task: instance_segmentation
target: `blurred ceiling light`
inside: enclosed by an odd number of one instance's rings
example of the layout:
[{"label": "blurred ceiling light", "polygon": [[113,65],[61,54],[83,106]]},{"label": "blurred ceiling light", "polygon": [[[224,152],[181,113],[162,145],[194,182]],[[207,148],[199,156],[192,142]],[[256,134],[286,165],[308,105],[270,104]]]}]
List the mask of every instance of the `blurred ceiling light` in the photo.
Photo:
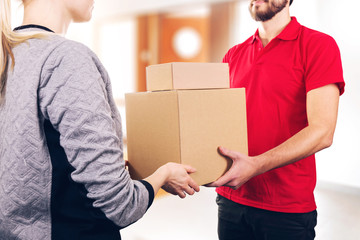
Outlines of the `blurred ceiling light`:
[{"label": "blurred ceiling light", "polygon": [[190,59],[196,57],[199,53],[201,49],[202,45],[202,40],[200,35],[196,30],[196,29],[189,27],[186,27],[179,29],[175,34],[173,38],[173,49],[175,50],[176,54],[185,59]]}]

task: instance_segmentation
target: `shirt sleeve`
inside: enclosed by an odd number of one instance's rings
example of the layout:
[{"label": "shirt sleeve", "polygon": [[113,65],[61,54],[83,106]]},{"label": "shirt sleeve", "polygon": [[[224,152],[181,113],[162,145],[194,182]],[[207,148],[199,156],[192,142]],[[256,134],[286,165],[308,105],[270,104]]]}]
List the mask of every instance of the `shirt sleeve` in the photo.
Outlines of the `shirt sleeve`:
[{"label": "shirt sleeve", "polygon": [[40,106],[41,111],[45,118],[50,120],[55,129],[60,133],[60,144],[64,149],[69,162],[75,168],[70,177],[76,182],[84,185],[88,192],[88,197],[94,200],[93,206],[101,209],[107,217],[120,227],[125,227],[141,218],[153,200],[154,196],[146,182],[133,181],[130,177],[124,166],[120,117],[113,102],[110,83],[106,72],[95,55],[86,47],[77,43],[67,41],[55,49],[48,59],[43,68],[39,90]]},{"label": "shirt sleeve", "polygon": [[308,92],[314,89],[330,84],[337,84],[339,90],[340,96],[344,91],[345,83],[343,77],[343,72],[341,60],[340,51],[334,39],[329,36],[324,34],[318,33],[319,34],[311,39],[310,40],[306,50],[305,77],[306,91]]}]

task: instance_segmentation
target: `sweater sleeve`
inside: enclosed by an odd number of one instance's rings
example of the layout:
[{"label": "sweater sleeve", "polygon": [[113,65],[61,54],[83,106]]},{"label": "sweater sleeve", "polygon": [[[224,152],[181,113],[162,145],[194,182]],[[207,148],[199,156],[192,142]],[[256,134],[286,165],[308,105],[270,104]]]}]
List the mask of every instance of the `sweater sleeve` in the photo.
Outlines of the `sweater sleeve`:
[{"label": "sweater sleeve", "polygon": [[50,120],[55,129],[60,133],[60,144],[64,149],[69,162],[75,168],[70,177],[76,182],[84,185],[88,192],[88,197],[94,200],[93,206],[101,209],[107,217],[120,227],[124,227],[140,219],[151,204],[154,195],[146,183],[139,181],[133,181],[130,177],[124,166],[120,117],[112,98],[110,83],[106,72],[97,58],[89,49],[81,44],[69,41],[65,41],[52,52],[43,67],[39,89],[39,95],[40,109],[45,118]]}]

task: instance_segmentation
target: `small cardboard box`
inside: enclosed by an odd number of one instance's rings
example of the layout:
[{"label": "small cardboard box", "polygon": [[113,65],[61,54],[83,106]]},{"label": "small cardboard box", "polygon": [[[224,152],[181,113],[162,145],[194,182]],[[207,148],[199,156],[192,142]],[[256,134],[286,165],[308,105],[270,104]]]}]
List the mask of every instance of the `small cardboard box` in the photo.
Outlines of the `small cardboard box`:
[{"label": "small cardboard box", "polygon": [[168,162],[176,162],[190,165],[196,168],[197,172],[191,175],[200,186],[214,181],[225,173],[231,165],[232,161],[221,156],[217,150],[218,146],[223,146],[240,152],[244,154],[248,154],[245,94],[245,89],[241,89],[186,90],[133,93],[125,95],[126,107],[127,137],[127,146],[130,176],[134,179],[143,179],[150,175],[159,167]]},{"label": "small cardboard box", "polygon": [[224,88],[229,88],[229,68],[227,63],[194,63],[178,62],[176,63],[168,63],[148,66],[146,69],[147,91],[151,91],[183,89],[201,89]]}]

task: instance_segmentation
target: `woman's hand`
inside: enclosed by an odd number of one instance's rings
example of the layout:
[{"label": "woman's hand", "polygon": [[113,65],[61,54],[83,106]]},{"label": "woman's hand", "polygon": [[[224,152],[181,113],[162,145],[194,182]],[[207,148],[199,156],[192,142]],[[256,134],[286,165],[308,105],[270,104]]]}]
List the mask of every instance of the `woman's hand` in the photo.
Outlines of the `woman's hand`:
[{"label": "woman's hand", "polygon": [[172,194],[177,195],[181,198],[185,198],[186,196],[185,192],[186,193],[190,195],[192,195],[200,190],[199,186],[196,183],[189,175],[190,173],[194,173],[196,170],[190,166],[173,163],[168,163],[162,167],[166,168],[169,174],[165,184],[162,187],[164,190]]},{"label": "woman's hand", "polygon": [[174,195],[178,195],[181,198],[185,198],[186,194],[192,195],[200,190],[198,184],[191,178],[189,174],[197,171],[190,166],[170,162],[158,168],[152,175],[145,179],[153,186],[155,194],[157,193],[160,188],[162,188],[166,191]]}]

